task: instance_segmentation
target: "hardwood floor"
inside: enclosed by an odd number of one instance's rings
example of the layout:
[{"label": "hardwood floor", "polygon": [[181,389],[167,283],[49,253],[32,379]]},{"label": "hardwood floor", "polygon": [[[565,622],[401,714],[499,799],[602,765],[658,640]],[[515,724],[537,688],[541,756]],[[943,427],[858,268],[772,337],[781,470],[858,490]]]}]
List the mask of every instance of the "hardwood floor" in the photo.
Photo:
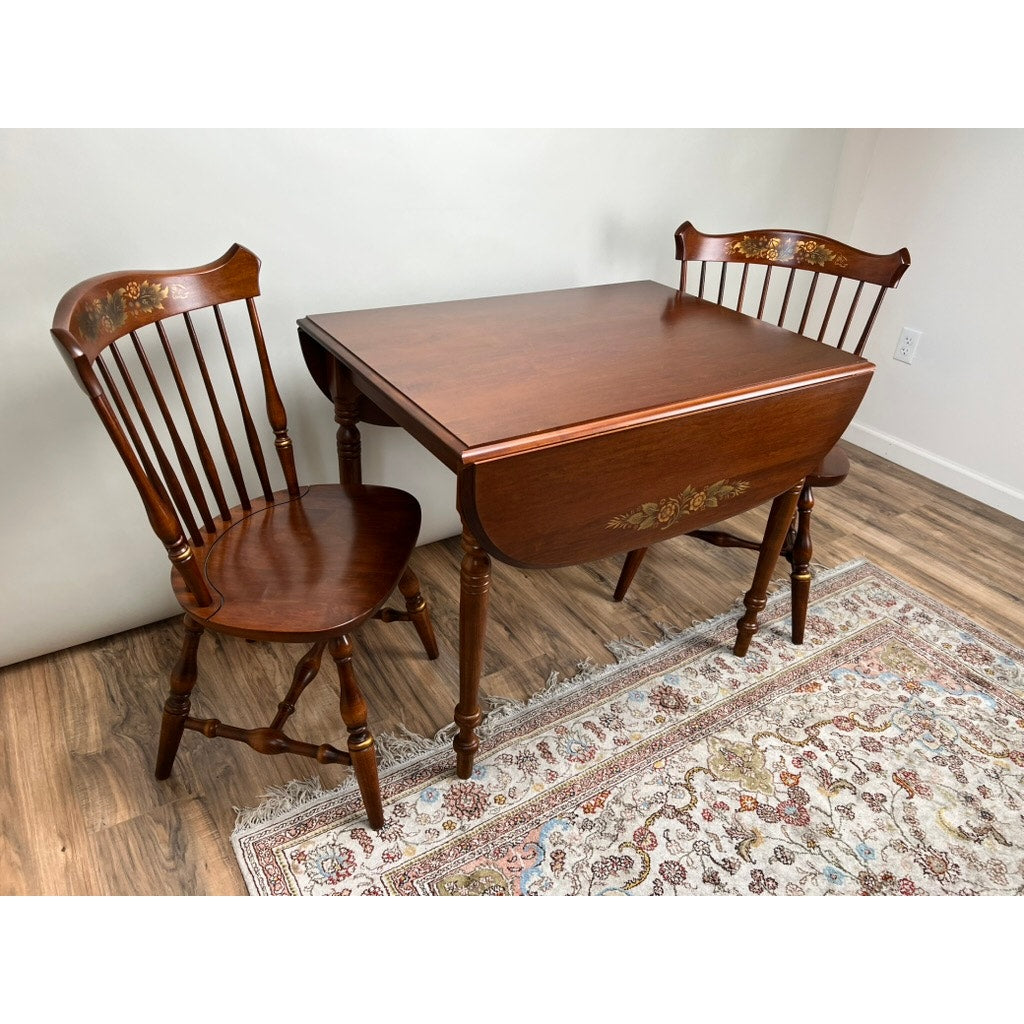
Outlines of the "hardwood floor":
[{"label": "hardwood floor", "polygon": [[[291,755],[264,757],[239,744],[186,733],[171,779],[161,784],[152,775],[167,674],[179,651],[180,617],[0,670],[0,894],[245,894],[229,840],[237,807],[254,806],[268,788],[318,774],[326,788],[338,784],[346,770]],[[526,572],[495,563],[482,693],[521,699],[542,688],[551,672],[572,674],[579,660],[611,661],[604,642],[629,635],[650,642],[657,638],[659,621],[683,626],[729,609],[750,584],[753,553],[720,549],[682,538],[651,549],[624,603],[610,601],[620,558],[551,572]],[[854,467],[844,486],[817,494],[814,563],[831,567],[858,556],[869,559],[1018,644],[1024,643],[1024,524],[857,448],[847,446]],[[430,602],[442,654],[437,662],[427,662],[411,624],[370,622],[358,633],[355,660],[375,733],[405,728],[429,736],[450,722],[457,691],[458,577],[461,548],[457,538],[418,548],[412,562]],[[205,636],[193,713],[242,724],[265,724],[287,687],[299,649]],[[334,672],[325,671],[304,696],[290,732],[314,742],[336,740],[340,729]],[[757,536],[765,512],[733,520]],[[779,563],[778,582],[786,583],[785,563]]]}]

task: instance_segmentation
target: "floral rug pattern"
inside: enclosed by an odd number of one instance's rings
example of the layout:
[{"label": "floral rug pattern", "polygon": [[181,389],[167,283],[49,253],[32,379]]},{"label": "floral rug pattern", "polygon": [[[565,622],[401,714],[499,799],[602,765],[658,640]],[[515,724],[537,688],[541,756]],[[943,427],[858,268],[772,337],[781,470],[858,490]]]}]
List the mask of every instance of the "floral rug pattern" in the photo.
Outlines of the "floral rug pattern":
[{"label": "floral rug pattern", "polygon": [[736,613],[724,615],[644,649],[612,646],[621,661],[555,684],[526,705],[500,705],[489,713],[472,779],[456,778],[449,735],[409,744],[403,761],[381,771],[386,821],[379,833],[367,829],[358,794],[351,785],[327,793],[300,783],[241,816],[232,842],[251,894],[333,895],[876,894],[1018,894],[1024,891],[1024,651],[865,561],[819,575],[814,584],[805,645],[794,647],[788,637],[788,593],[772,597],[745,660],[731,655]]}]

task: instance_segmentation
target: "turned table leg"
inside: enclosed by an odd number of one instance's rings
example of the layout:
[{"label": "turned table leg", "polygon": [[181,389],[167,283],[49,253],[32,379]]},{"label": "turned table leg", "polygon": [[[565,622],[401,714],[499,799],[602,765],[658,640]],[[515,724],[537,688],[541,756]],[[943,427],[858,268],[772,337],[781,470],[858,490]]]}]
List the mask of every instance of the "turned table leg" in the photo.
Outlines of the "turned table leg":
[{"label": "turned table leg", "polygon": [[804,639],[811,581],[810,564],[813,552],[811,536],[811,515],[814,504],[813,489],[809,486],[805,485],[801,492],[797,507],[797,525],[790,558],[792,568],[791,577],[791,617],[792,639],[794,644],[802,644]]},{"label": "turned table leg", "polygon": [[741,657],[746,655],[751,640],[758,628],[757,617],[766,605],[768,587],[794,514],[803,482],[776,498],[772,504],[763,540],[760,547],[752,585],[744,597],[745,613],[738,622],[738,633],[734,648],[734,654]]},{"label": "turned table leg", "polygon": [[462,539],[464,554],[461,566],[460,619],[459,649],[460,673],[459,702],[455,709],[454,720],[458,730],[453,742],[458,777],[465,779],[470,777],[473,767],[474,756],[479,746],[476,729],[482,718],[479,702],[479,687],[482,668],[490,585],[490,557],[479,545],[469,529],[464,525]]},{"label": "turned table leg", "polygon": [[341,364],[336,360],[332,360],[331,392],[334,401],[335,421],[338,425],[337,436],[337,447],[340,483],[354,485],[361,484],[361,439],[358,427],[360,394],[349,379],[343,374]]}]

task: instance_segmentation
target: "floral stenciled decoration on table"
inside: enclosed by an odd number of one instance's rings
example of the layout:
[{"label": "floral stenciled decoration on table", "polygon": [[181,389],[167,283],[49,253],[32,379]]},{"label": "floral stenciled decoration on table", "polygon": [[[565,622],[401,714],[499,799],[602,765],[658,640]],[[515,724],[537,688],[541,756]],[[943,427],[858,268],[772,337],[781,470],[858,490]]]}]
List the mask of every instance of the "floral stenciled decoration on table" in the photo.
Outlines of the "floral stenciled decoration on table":
[{"label": "floral stenciled decoration on table", "polygon": [[144,315],[162,309],[163,300],[167,298],[169,291],[168,286],[146,280],[141,282],[130,281],[112,293],[108,292],[104,298],[95,298],[80,311],[79,318],[80,328],[85,336],[92,340],[122,328],[130,316]]},{"label": "floral stenciled decoration on table", "polygon": [[716,508],[725,501],[741,494],[749,488],[748,481],[721,480],[700,489],[690,486],[678,495],[661,499],[655,502],[646,502],[630,511],[613,517],[607,524],[607,529],[630,529],[641,530],[657,528],[666,530],[683,517],[700,512],[707,508]]},{"label": "floral stenciled decoration on table", "polygon": [[847,267],[848,259],[830,248],[821,242],[810,239],[797,240],[793,238],[782,239],[771,236],[746,236],[733,243],[732,248],[735,253],[748,259],[761,259],[774,262],[806,264],[813,267],[823,267],[830,263],[839,268]]}]

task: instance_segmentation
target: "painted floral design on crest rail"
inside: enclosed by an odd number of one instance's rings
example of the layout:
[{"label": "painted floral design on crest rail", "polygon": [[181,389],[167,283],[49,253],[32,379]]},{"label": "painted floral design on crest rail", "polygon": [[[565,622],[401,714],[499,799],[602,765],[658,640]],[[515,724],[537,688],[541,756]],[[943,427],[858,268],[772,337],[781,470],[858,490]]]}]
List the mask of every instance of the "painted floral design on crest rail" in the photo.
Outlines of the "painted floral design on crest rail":
[{"label": "painted floral design on crest rail", "polygon": [[93,340],[123,328],[129,318],[147,314],[163,309],[163,300],[167,298],[169,291],[168,286],[146,280],[140,282],[130,281],[112,293],[108,292],[104,298],[95,298],[80,311],[79,326],[86,338]]},{"label": "painted floral design on crest rail", "polygon": [[782,239],[771,236],[745,236],[732,244],[732,250],[737,254],[748,259],[761,259],[773,262],[805,264],[812,267],[823,267],[831,263],[840,268],[847,267],[848,259],[818,241],[810,239],[797,240],[793,238]]},{"label": "painted floral design on crest rail", "polygon": [[630,511],[613,517],[605,526],[609,529],[629,529],[642,530],[655,528],[668,529],[682,517],[702,511],[706,508],[716,508],[725,501],[742,493],[749,488],[749,482],[722,480],[698,489],[691,485],[678,495],[661,499],[655,502],[646,502]]}]

